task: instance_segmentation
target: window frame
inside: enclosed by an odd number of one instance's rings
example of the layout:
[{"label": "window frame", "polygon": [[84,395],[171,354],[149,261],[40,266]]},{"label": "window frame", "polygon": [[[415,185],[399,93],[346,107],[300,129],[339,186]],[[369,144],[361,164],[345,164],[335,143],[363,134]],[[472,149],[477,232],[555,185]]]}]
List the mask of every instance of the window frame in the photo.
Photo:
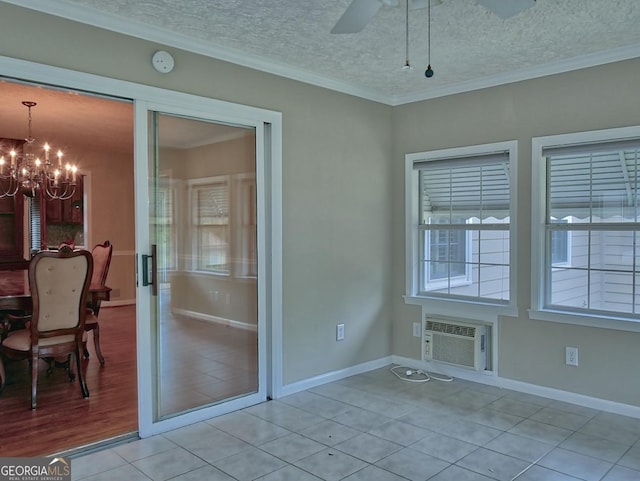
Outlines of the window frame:
[{"label": "window frame", "polygon": [[[257,189],[255,173],[238,173],[187,180],[188,215],[190,220],[190,261],[186,266],[188,270],[201,274],[239,279],[257,279],[258,273],[258,265],[257,222],[259,213],[257,209]],[[198,267],[198,258],[199,227],[196,222],[195,199],[196,191],[216,184],[225,184],[227,188],[227,198],[228,204],[227,223],[218,225],[226,227],[228,240],[226,248],[227,270],[206,270]]]},{"label": "window frame", "polygon": [[[466,261],[471,258],[472,250],[470,233],[464,233],[464,248],[465,270],[464,274],[449,278],[445,277],[439,278],[433,278],[430,274],[430,269],[422,269],[419,274],[420,278],[424,278],[424,284],[434,289],[437,289],[448,285],[452,286],[459,286],[471,284],[472,280],[472,275],[470,266]],[[423,232],[424,236],[428,237],[429,240],[424,242],[424,256],[426,261],[431,261],[432,232],[438,232],[428,230]]]},{"label": "window frame", "polygon": [[[565,250],[566,258],[562,261],[553,261],[553,237],[551,240],[551,258],[552,268],[567,267],[571,267],[572,245],[572,234],[570,230],[558,229],[551,232],[554,233],[564,234],[566,239],[563,239],[563,243],[566,245]],[[559,224],[568,225],[572,223],[573,216],[570,216],[570,218],[565,220],[561,219],[556,219],[555,222]]]},{"label": "window frame", "polygon": [[232,273],[235,278],[256,279],[258,274],[257,229],[257,192],[256,177],[254,173],[241,173],[231,175],[231,215],[230,220],[232,236],[231,241],[231,252],[234,260],[232,264]]},{"label": "window frame", "polygon": [[[216,176],[189,180],[188,183],[189,214],[191,226],[190,232],[192,233],[191,246],[191,263],[190,270],[203,274],[226,277],[232,276],[233,272],[232,260],[231,219],[232,215],[231,208],[231,181],[230,176],[226,175]],[[227,269],[204,269],[199,266],[199,258],[200,226],[197,221],[197,213],[196,198],[197,192],[221,184],[226,186],[227,205],[228,207],[226,224],[214,224],[213,227],[218,227],[226,230],[227,240],[225,251],[226,263]]]},{"label": "window frame", "polygon": [[[620,313],[595,310],[573,310],[567,307],[551,306],[546,303],[546,292],[549,274],[546,263],[547,247],[546,237],[547,191],[548,172],[546,160],[542,153],[549,149],[579,147],[613,142],[640,141],[640,126],[627,127],[572,133],[532,138],[532,167],[531,258],[531,307],[528,314],[531,319],[629,331],[640,332],[640,315],[634,317]],[[611,223],[611,230],[615,230],[616,223]]]},{"label": "window frame", "polygon": [[[517,178],[517,140],[507,141],[405,154],[405,292],[404,303],[423,306],[423,311],[436,315],[451,315],[451,309],[455,308],[457,316],[475,320],[496,322],[499,315],[518,316],[518,305],[516,284],[518,269],[518,249],[517,234],[518,230],[516,186]],[[419,224],[420,208],[419,201],[420,195],[419,170],[414,169],[414,165],[421,162],[451,160],[478,157],[504,152],[508,155],[510,200],[509,217],[509,301],[499,302],[486,298],[477,299],[444,295],[433,296],[420,291],[420,231]]]},{"label": "window frame", "polygon": [[[158,192],[162,192],[169,200],[168,202],[170,209],[168,216],[167,222],[163,222],[156,219],[155,223],[150,219],[155,229],[166,229],[170,240],[168,252],[164,252],[168,265],[163,266],[160,260],[161,253],[159,253],[158,264],[158,275],[161,283],[168,282],[168,276],[173,272],[179,270],[179,260],[178,256],[180,240],[178,236],[177,220],[181,209],[181,200],[182,196],[181,189],[182,182],[174,178],[171,170],[160,171],[158,178]],[[158,199],[156,199],[157,204],[162,205],[163,203]],[[155,211],[158,214],[158,205]]]}]

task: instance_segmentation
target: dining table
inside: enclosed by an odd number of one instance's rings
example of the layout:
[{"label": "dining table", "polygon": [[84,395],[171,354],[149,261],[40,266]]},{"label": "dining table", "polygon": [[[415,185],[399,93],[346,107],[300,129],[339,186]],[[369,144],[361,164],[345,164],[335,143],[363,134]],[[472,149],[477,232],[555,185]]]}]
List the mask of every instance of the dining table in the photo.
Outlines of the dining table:
[{"label": "dining table", "polygon": [[[9,317],[3,314],[7,313],[18,313],[19,317],[28,317],[33,309],[33,302],[30,294],[27,292],[23,294],[13,295],[0,295],[0,333],[4,333],[9,327]],[[112,288],[102,285],[90,286],[87,295],[87,306],[93,310],[95,305],[99,305],[99,301],[109,301]],[[5,386],[6,376],[2,356],[0,354],[0,394]],[[0,339],[0,344],[2,343],[2,339]]]}]

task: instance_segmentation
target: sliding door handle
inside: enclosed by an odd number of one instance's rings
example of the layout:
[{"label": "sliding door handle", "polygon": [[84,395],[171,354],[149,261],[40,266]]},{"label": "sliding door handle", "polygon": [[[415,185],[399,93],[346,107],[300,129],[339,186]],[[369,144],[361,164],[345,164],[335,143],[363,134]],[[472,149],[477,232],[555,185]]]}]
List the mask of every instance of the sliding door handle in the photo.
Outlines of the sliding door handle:
[{"label": "sliding door handle", "polygon": [[[158,292],[157,285],[157,247],[154,243],[151,247],[151,255],[141,255],[142,263],[142,286],[152,286],[152,295],[157,296]],[[151,262],[149,266],[149,259],[151,259]]]}]

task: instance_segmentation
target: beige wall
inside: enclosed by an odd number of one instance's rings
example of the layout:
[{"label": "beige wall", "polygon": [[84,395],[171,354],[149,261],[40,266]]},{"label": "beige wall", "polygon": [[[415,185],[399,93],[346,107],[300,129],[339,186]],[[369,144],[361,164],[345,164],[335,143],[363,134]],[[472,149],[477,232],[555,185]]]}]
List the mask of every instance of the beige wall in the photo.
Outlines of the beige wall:
[{"label": "beige wall", "polygon": [[[640,358],[640,333],[633,333],[530,320],[526,311],[530,307],[531,137],[636,125],[640,122],[640,96],[637,89],[640,76],[640,59],[627,61],[398,107],[394,110],[394,132],[395,148],[393,157],[394,215],[394,281],[393,286],[394,354],[420,359],[420,341],[412,337],[411,323],[420,320],[420,308],[403,304],[404,282],[404,179],[403,162],[406,153],[510,140],[519,141],[517,187],[519,268],[517,282],[519,317],[500,319],[498,347],[498,374],[506,378],[633,405],[640,406],[640,384],[633,381]],[[580,366],[576,368],[564,365],[564,346],[579,347]]]},{"label": "beige wall", "polygon": [[215,275],[193,272],[190,266],[192,257],[191,238],[187,235],[191,227],[188,205],[189,201],[187,181],[223,175],[248,174],[255,174],[255,137],[252,131],[237,131],[240,137],[193,148],[179,149],[160,149],[159,171],[170,175],[175,184],[179,183],[182,187],[174,189],[178,197],[176,204],[178,209],[182,208],[176,219],[177,225],[173,242],[177,252],[177,265],[175,271],[171,273],[171,295],[172,309],[193,313],[210,318],[221,318],[255,326],[257,322],[257,287],[255,278],[239,278],[232,275]]},{"label": "beige wall", "polygon": [[[640,385],[634,381],[639,357],[640,334],[528,320],[530,227],[530,137],[638,124],[640,59],[473,92],[393,108],[170,48],[176,59],[176,69],[169,76],[156,73],[150,65],[151,54],[162,46],[33,12],[6,4],[0,4],[0,16],[4,21],[0,36],[0,54],[155,86],[283,112],[283,286],[284,384],[394,354],[419,359],[419,340],[411,336],[411,323],[420,319],[419,308],[403,304],[404,280],[404,154],[412,152],[516,139],[520,144],[518,174],[520,267],[517,291],[520,302],[520,316],[500,320],[498,374],[507,378],[639,406]],[[580,347],[580,368],[564,366],[565,345]],[[335,324],[346,323],[346,341],[335,342]]]},{"label": "beige wall", "polygon": [[[135,302],[135,235],[133,168],[133,141],[132,137],[125,143],[121,142],[120,147],[107,152],[89,147],[74,147],[75,152],[82,152],[82,169],[89,177],[88,184],[85,189],[89,195],[87,207],[88,233],[88,247],[109,240],[113,246],[113,255],[106,283],[112,288],[111,297],[112,304]],[[133,116],[132,109],[131,124]]]},{"label": "beige wall", "polygon": [[[0,18],[4,19],[0,37],[0,55],[32,61],[278,111],[283,115],[283,284],[284,380],[285,384],[391,355],[391,334],[389,294],[391,287],[391,214],[392,192],[390,159],[392,151],[391,107],[341,94],[170,48],[176,60],[175,70],[169,75],[158,74],[151,66],[151,55],[162,46],[56,18],[0,2]],[[335,327],[340,321],[346,324],[346,340],[335,342]]]}]

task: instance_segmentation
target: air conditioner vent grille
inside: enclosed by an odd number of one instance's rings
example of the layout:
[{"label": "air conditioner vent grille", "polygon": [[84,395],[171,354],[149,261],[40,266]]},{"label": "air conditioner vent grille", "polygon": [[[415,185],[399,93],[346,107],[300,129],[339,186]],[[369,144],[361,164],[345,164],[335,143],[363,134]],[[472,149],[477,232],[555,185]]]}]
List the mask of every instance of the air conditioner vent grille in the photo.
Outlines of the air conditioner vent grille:
[{"label": "air conditioner vent grille", "polygon": [[427,331],[431,331],[440,333],[466,337],[471,338],[475,338],[476,328],[472,326],[459,325],[442,322],[427,320],[425,327]]}]

